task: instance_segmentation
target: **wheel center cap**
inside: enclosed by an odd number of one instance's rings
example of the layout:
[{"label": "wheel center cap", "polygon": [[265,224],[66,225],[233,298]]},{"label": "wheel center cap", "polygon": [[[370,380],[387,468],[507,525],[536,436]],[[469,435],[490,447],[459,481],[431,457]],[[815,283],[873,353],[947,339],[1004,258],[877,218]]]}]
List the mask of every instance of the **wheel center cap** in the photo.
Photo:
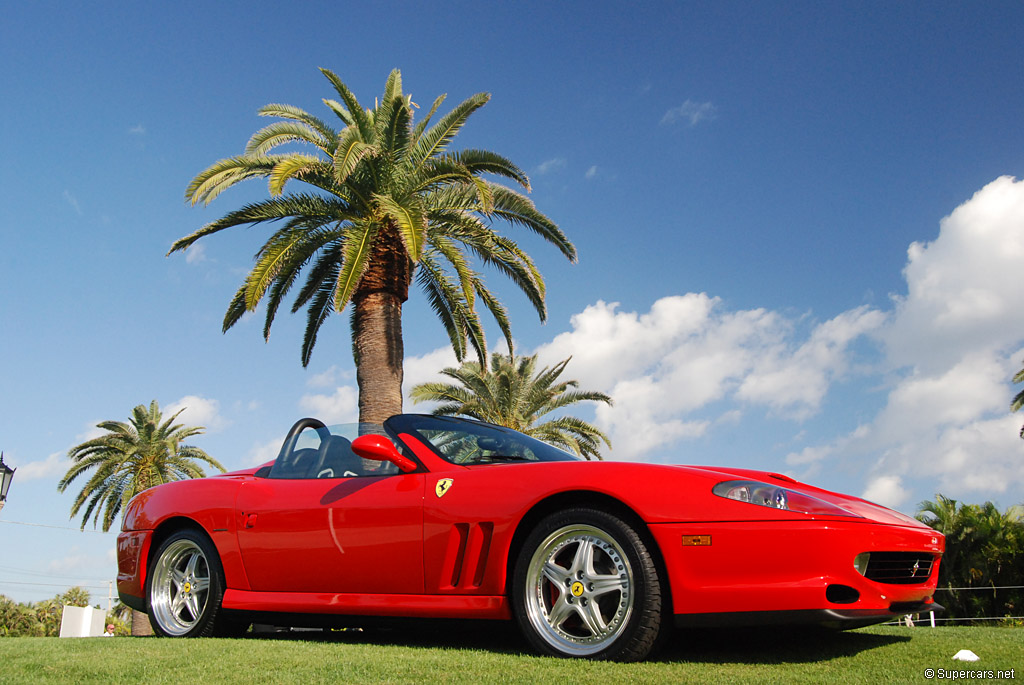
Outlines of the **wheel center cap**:
[{"label": "wheel center cap", "polygon": [[191,590],[191,585],[188,581],[183,585],[182,589],[184,593],[189,593]]},{"label": "wheel center cap", "polygon": [[574,582],[570,588],[571,594],[575,597],[581,597],[584,593],[584,584],[578,581]]}]

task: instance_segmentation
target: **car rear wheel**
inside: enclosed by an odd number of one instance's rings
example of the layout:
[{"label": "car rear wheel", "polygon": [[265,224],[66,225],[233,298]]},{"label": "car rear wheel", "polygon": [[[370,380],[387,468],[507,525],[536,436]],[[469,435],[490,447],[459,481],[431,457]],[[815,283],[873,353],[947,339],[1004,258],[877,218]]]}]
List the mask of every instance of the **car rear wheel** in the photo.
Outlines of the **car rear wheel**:
[{"label": "car rear wheel", "polygon": [[643,539],[632,526],[612,514],[592,509],[574,508],[552,514],[543,519],[529,536],[518,556],[513,579],[513,609],[519,624],[527,639],[540,651],[557,656],[632,661],[646,657],[656,645],[662,622],[662,590],[656,565]]},{"label": "car rear wheel", "polygon": [[157,634],[167,637],[192,637],[213,635],[224,590],[224,577],[215,547],[204,534],[195,530],[187,529],[176,532],[161,544],[156,554],[147,579],[147,606],[151,624]]}]

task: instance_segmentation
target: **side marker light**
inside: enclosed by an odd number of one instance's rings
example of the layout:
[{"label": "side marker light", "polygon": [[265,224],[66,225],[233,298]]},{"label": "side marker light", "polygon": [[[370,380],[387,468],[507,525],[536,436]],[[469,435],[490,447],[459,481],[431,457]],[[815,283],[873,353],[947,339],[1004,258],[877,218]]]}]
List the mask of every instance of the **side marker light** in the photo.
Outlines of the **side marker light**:
[{"label": "side marker light", "polygon": [[711,546],[712,542],[711,535],[682,535],[682,546]]}]

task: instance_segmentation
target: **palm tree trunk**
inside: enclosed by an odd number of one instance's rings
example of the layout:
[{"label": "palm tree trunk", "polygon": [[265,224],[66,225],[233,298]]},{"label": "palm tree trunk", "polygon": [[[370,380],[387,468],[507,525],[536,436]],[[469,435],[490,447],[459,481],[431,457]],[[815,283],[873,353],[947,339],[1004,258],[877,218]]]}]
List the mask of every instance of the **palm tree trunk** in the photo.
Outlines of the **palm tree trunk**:
[{"label": "palm tree trunk", "polygon": [[131,617],[131,636],[148,636],[154,634],[148,615],[132,608]]},{"label": "palm tree trunk", "polygon": [[378,291],[366,295],[356,300],[353,321],[353,338],[359,396],[359,422],[382,423],[391,416],[402,412],[403,399],[402,394],[404,347],[401,322],[402,303],[394,294]]},{"label": "palm tree trunk", "polygon": [[359,393],[359,422],[382,424],[390,416],[402,413],[402,392],[404,349],[402,331],[402,305],[408,298],[413,266],[396,227],[390,224],[383,226],[374,243],[369,265],[353,297],[352,335]]}]

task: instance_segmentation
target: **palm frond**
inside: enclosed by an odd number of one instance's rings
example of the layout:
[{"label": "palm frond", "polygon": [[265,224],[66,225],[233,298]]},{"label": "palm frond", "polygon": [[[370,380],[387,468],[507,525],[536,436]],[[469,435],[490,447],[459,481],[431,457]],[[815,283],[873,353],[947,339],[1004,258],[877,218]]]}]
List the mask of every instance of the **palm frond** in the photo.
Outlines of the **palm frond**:
[{"label": "palm frond", "polygon": [[355,225],[346,237],[342,250],[342,262],[334,292],[333,303],[336,312],[341,312],[351,299],[369,263],[377,230],[375,226],[367,224]]},{"label": "palm frond", "polygon": [[[269,104],[257,110],[258,116],[273,116],[287,119],[303,123],[315,132],[318,137],[326,142],[327,150],[332,147],[331,143],[336,139],[337,133],[328,124],[317,117],[297,107],[285,104]],[[313,142],[312,137],[308,142]]]},{"label": "palm frond", "polygon": [[329,135],[305,123],[284,121],[273,123],[257,131],[246,144],[245,155],[265,155],[276,147],[294,142],[308,143],[315,146],[329,156],[336,143],[337,136],[332,130]]},{"label": "palm frond", "polygon": [[354,125],[358,129],[363,140],[370,141],[372,134],[372,123],[367,113],[361,106],[358,101],[348,88],[334,73],[329,70],[321,68],[321,72],[325,75],[341,98]]},{"label": "palm frond", "polygon": [[433,126],[418,137],[411,158],[413,166],[420,166],[428,159],[441,154],[463,126],[470,115],[489,101],[490,95],[486,93],[480,93],[468,98],[443,117]]},{"label": "palm frond", "polygon": [[475,175],[482,173],[489,173],[515,180],[528,191],[531,189],[529,178],[520,168],[508,159],[498,154],[488,150],[469,149],[446,154],[445,158],[449,158]]},{"label": "palm frond", "polygon": [[268,189],[271,196],[276,197],[281,195],[287,182],[294,178],[301,178],[308,172],[317,170],[323,163],[321,159],[314,156],[298,154],[292,154],[281,160],[275,165],[269,177],[268,184]]},{"label": "palm frond", "polygon": [[264,177],[269,175],[275,165],[284,156],[280,155],[245,155],[220,160],[196,176],[189,184],[185,193],[185,199],[193,206],[201,202],[206,206],[223,191],[248,178]]},{"label": "palm frond", "polygon": [[266,222],[293,218],[297,216],[321,218],[325,220],[346,220],[350,217],[348,204],[338,199],[306,194],[291,194],[246,205],[241,209],[229,213],[220,219],[210,223],[193,233],[175,242],[168,254],[186,249],[201,238],[231,227],[243,225],[254,225]]},{"label": "palm frond", "polygon": [[380,209],[397,228],[409,257],[415,265],[420,259],[426,242],[427,226],[427,218],[423,212],[421,204],[413,197],[406,198],[404,203],[388,195],[378,194],[373,196],[375,202]]},{"label": "palm frond", "polygon": [[320,328],[333,311],[334,306],[337,275],[342,265],[338,262],[333,262],[329,267],[335,278],[324,278],[320,283],[308,306],[307,325],[304,334],[301,352],[301,361],[304,368],[308,366]]},{"label": "palm frond", "polygon": [[413,132],[413,139],[414,141],[418,140],[422,133],[429,124],[432,118],[446,98],[446,94],[442,94],[435,99],[430,110],[428,112],[416,125]]},{"label": "palm frond", "polygon": [[339,184],[344,184],[348,179],[362,159],[368,155],[376,152],[376,147],[363,140],[358,129],[353,126],[344,131],[339,139],[334,155],[334,181]]}]

